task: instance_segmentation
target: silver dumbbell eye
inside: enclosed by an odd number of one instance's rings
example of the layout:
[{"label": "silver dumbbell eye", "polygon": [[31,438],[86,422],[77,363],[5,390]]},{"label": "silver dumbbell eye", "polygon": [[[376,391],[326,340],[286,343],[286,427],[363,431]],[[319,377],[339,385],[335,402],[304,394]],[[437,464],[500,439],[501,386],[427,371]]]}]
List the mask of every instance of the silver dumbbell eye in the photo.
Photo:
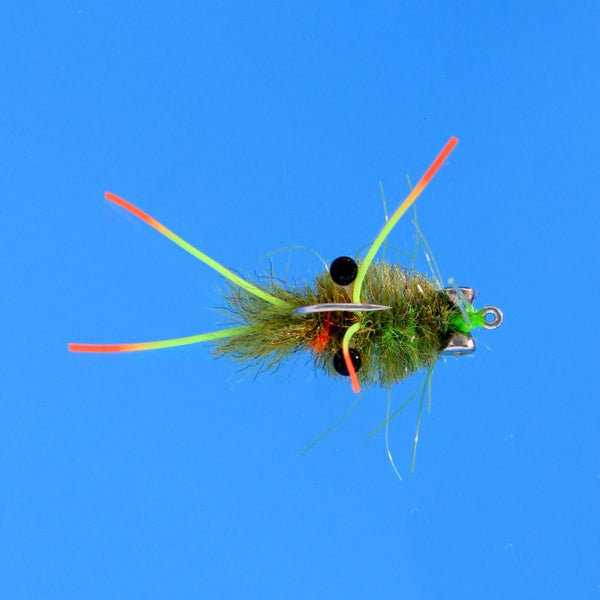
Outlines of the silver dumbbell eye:
[{"label": "silver dumbbell eye", "polygon": [[[475,290],[471,288],[465,287],[459,287],[458,289],[460,290],[468,302],[472,304],[475,297]],[[449,297],[456,303],[458,299],[458,295],[456,290],[452,287],[444,288],[444,291],[448,297]]]},{"label": "silver dumbbell eye", "polygon": [[476,348],[474,339],[469,335],[459,333],[455,333],[450,338],[446,347],[441,352],[442,355],[447,356],[462,356],[474,353]]}]

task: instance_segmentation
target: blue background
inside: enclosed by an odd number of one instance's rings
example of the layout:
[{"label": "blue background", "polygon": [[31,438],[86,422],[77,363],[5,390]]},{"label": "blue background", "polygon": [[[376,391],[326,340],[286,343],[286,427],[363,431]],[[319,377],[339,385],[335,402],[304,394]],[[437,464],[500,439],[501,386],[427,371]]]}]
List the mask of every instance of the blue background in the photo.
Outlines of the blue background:
[{"label": "blue background", "polygon": [[[83,0],[63,3],[7,3],[1,15],[0,179],[2,370],[0,397],[0,593],[3,598],[600,598],[600,415],[598,376],[599,98],[598,2],[473,2],[273,3],[94,3]],[[216,259],[250,277],[267,269],[266,253],[292,244],[312,247],[329,260],[369,244],[384,222],[378,181],[382,180],[391,209],[407,194],[406,173],[416,182],[451,134],[460,138],[459,145],[418,202],[419,220],[444,276],[480,290],[479,303],[501,306],[506,320],[499,330],[479,332],[475,357],[441,362],[434,373],[432,413],[423,418],[415,475],[409,474],[417,405],[413,404],[391,424],[390,444],[404,481],[397,480],[386,457],[383,435],[365,438],[385,417],[386,391],[368,389],[352,416],[302,457],[298,453],[355,401],[348,384],[311,372],[304,356],[255,379],[201,345],[148,353],[104,356],[68,354],[65,343],[143,341],[210,331],[219,327],[220,277],[139,221],[102,200],[105,189],[127,198]],[[295,250],[274,255],[277,272],[287,278],[312,278],[322,266],[311,252]],[[413,249],[414,229],[407,217],[389,241],[405,252]],[[418,376],[393,389],[396,407],[421,383]]]}]

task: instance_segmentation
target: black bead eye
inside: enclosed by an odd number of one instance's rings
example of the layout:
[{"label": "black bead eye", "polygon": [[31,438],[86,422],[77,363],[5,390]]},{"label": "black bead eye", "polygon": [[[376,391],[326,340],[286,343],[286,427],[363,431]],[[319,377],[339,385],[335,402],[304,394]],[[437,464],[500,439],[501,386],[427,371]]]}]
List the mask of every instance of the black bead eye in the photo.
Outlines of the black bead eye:
[{"label": "black bead eye", "polygon": [[352,258],[345,256],[336,258],[332,263],[329,270],[332,280],[337,284],[341,286],[347,286],[355,280],[358,272],[358,267],[356,262]]},{"label": "black bead eye", "polygon": [[[346,365],[344,358],[342,349],[339,349],[335,354],[333,360],[333,365],[335,369],[340,375],[345,376],[349,376],[349,372]],[[352,364],[356,372],[358,372],[360,368],[361,364],[361,359],[359,354],[354,348],[349,348],[349,353]]]}]

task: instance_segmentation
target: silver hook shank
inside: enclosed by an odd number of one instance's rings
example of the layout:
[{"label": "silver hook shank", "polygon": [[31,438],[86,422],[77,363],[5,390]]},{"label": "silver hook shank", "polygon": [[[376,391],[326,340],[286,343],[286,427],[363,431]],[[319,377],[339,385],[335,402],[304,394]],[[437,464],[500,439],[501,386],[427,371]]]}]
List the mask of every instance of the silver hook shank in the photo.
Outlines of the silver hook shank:
[{"label": "silver hook shank", "polygon": [[379,305],[375,304],[349,303],[323,303],[319,304],[309,305],[298,308],[292,312],[296,315],[304,315],[323,312],[345,311],[348,312],[365,312],[385,310],[391,310],[390,306]]}]

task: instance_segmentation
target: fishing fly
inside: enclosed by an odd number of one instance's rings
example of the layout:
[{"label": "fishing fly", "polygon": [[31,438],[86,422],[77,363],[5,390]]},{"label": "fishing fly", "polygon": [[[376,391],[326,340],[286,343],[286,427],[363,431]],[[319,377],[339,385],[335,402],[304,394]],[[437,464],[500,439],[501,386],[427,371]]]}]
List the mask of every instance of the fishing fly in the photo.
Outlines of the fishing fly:
[{"label": "fishing fly", "polygon": [[[288,284],[274,277],[260,283],[243,278],[194,247],[136,206],[110,192],[106,192],[105,198],[136,216],[228,280],[229,290],[225,298],[230,316],[230,326],[224,329],[190,336],[150,342],[115,344],[69,343],[69,350],[73,352],[112,353],[160,349],[204,342],[211,343],[215,356],[227,356],[239,361],[256,363],[263,367],[274,367],[295,353],[305,351],[312,355],[315,367],[329,376],[348,378],[355,393],[366,387],[377,385],[388,388],[425,369],[428,375],[417,392],[422,392],[413,452],[413,467],[422,409],[426,390],[431,388],[432,369],[441,355],[468,355],[476,350],[471,332],[476,328],[495,329],[502,323],[503,315],[498,307],[488,306],[478,309],[473,305],[475,294],[474,289],[458,286],[450,279],[451,287],[444,287],[440,276],[434,273],[433,279],[413,269],[376,259],[376,255],[397,223],[424,190],[458,143],[457,138],[451,137],[417,184],[387,221],[362,259],[343,256],[335,259],[312,283]],[[387,423],[414,397],[414,393],[394,414],[388,414],[385,422],[387,447]]]}]

